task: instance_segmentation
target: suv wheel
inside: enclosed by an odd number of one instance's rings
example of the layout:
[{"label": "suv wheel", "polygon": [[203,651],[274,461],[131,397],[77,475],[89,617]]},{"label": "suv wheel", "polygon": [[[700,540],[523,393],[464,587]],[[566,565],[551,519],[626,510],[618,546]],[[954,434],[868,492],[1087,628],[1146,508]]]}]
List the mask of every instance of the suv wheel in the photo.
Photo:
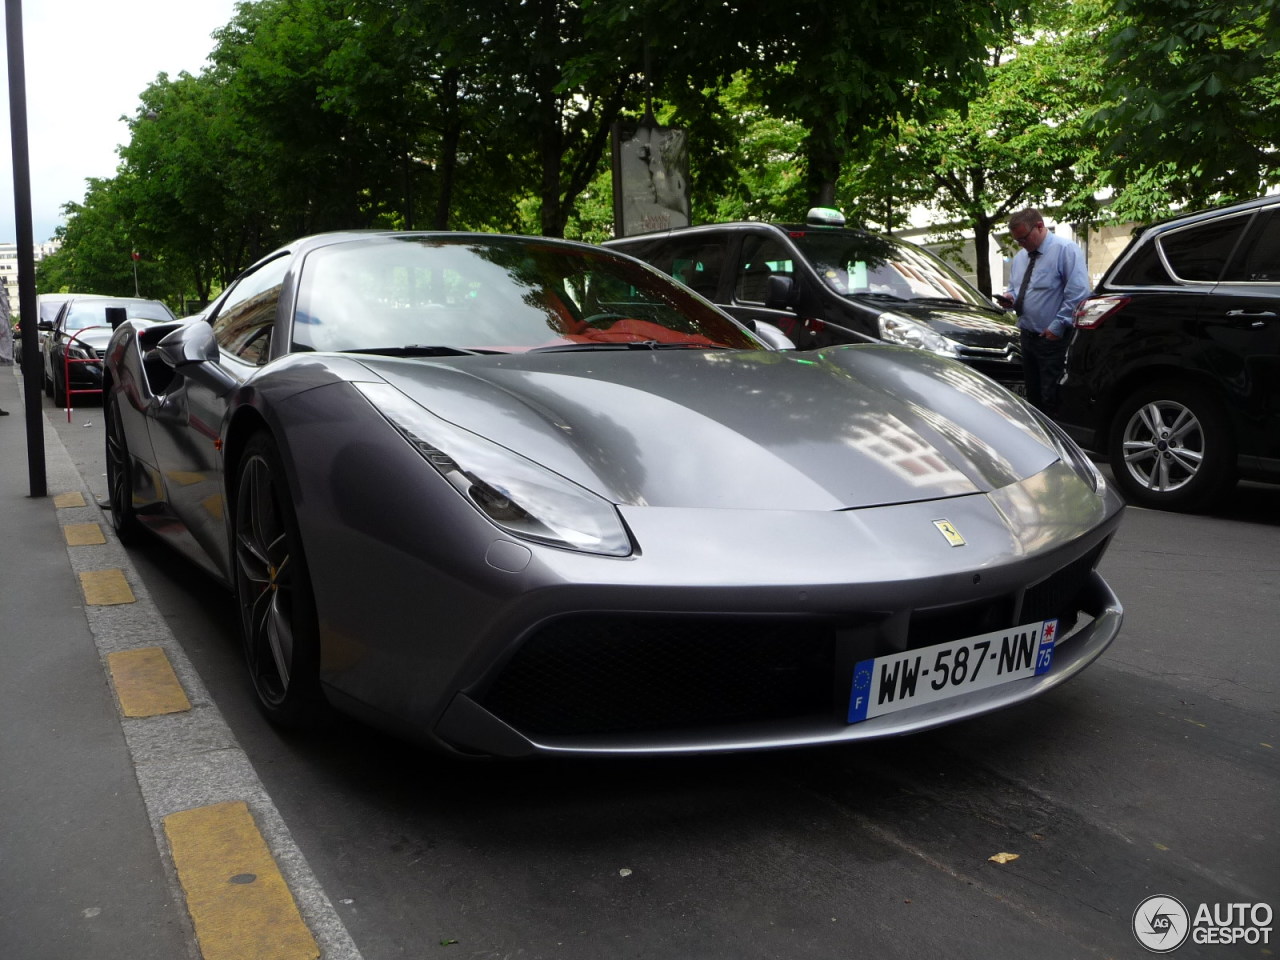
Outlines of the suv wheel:
[{"label": "suv wheel", "polygon": [[1201,508],[1233,483],[1234,450],[1226,417],[1220,404],[1201,388],[1168,382],[1143,386],[1129,395],[1118,407],[1108,451],[1115,480],[1132,504],[1162,509],[1189,510]]}]

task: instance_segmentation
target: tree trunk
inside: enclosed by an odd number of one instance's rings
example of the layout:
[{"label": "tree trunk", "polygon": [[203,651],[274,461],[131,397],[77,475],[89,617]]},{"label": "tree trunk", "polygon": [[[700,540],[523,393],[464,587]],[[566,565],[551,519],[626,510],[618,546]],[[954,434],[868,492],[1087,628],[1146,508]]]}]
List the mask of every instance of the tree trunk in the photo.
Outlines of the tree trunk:
[{"label": "tree trunk", "polygon": [[821,123],[811,129],[804,142],[803,148],[806,159],[806,183],[810,206],[831,207],[835,204],[836,183],[838,179],[844,154],[840,148],[838,132],[831,123]]},{"label": "tree trunk", "polygon": [[976,219],[974,225],[974,245],[976,262],[977,284],[979,289],[985,296],[989,297],[993,294],[992,278],[989,258],[992,222],[990,218],[982,217]]},{"label": "tree trunk", "polygon": [[[438,184],[437,201],[433,225],[435,230],[448,230],[451,211],[452,195],[455,182],[462,125],[459,107],[458,84],[461,71],[457,68],[449,68],[444,74],[441,91],[441,98],[445,122],[441,145],[441,153],[438,168]],[[412,177],[412,168],[408,173]]]}]

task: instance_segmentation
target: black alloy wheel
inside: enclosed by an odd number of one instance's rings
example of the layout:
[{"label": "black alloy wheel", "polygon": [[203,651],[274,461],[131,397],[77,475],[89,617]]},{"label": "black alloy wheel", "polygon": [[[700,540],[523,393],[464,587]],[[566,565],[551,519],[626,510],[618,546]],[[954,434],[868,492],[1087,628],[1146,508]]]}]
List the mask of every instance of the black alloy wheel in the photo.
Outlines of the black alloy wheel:
[{"label": "black alloy wheel", "polygon": [[68,400],[67,388],[60,378],[55,370],[53,377],[52,390],[52,399],[56,407],[66,407]]},{"label": "black alloy wheel", "polygon": [[294,728],[309,728],[319,719],[323,704],[318,681],[318,630],[314,598],[289,489],[276,445],[264,430],[250,438],[240,462],[233,515],[235,586],[246,660],[260,707],[272,722]]},{"label": "black alloy wheel", "polygon": [[1147,385],[1131,393],[1117,409],[1108,453],[1115,479],[1130,503],[1159,509],[1192,510],[1203,508],[1234,484],[1234,447],[1223,406],[1200,387],[1168,382]]},{"label": "black alloy wheel", "polygon": [[105,418],[105,459],[112,525],[120,542],[126,545],[136,542],[141,531],[141,525],[133,508],[133,467],[121,416],[119,395],[112,393],[106,401]]}]

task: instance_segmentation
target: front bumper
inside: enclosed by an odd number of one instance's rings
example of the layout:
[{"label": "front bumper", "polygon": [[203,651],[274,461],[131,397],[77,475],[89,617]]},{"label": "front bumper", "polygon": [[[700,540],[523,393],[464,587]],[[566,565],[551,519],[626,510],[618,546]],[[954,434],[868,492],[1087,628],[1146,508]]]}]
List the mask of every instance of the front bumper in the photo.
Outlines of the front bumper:
[{"label": "front bumper", "polygon": [[[654,754],[740,751],[835,743],[902,735],[965,719],[1035,697],[1070,678],[1100,656],[1117,635],[1122,619],[1122,606],[1095,569],[1122,514],[1108,493],[1072,522],[1065,511],[1051,505],[1038,526],[1025,499],[1020,517],[1014,504],[1003,504],[1005,540],[995,527],[980,528],[980,497],[850,512],[826,520],[827,538],[885,551],[867,561],[857,575],[836,569],[824,583],[813,564],[791,564],[757,572],[753,584],[726,568],[726,584],[566,586],[562,603],[545,595],[537,614],[523,619],[525,627],[467,680],[461,677],[433,728],[433,739],[459,752],[513,757],[537,754]],[[1049,672],[852,724],[847,722],[853,668],[862,659],[931,646],[1056,616],[1062,625]],[[721,518],[683,568],[662,564],[690,581],[707,568],[718,544],[733,544],[733,518]],[[967,548],[934,550],[932,520],[942,514],[973,536]],[[819,518],[791,515],[762,537],[782,558],[792,555],[783,524],[799,529]],[[793,543],[816,542],[815,530],[792,529]],[[662,541],[637,530],[641,543]],[[1047,472],[1064,480],[1061,468]]]},{"label": "front bumper", "polygon": [[[605,733],[569,732],[541,732],[512,725],[484,704],[487,697],[458,693],[434,730],[440,739],[462,752],[512,757],[540,754],[576,754],[585,755],[710,753],[808,746],[884,738],[919,732],[1017,704],[1040,695],[1078,674],[1105,651],[1119,632],[1124,612],[1117,598],[1096,571],[1091,571],[1074,629],[1058,638],[1052,669],[1046,673],[851,724],[845,721],[852,672],[837,665],[859,655],[841,656],[840,649],[833,650],[832,695],[821,699],[821,710],[797,716],[651,730],[619,730]],[[543,694],[553,699],[562,692],[548,687]]]}]

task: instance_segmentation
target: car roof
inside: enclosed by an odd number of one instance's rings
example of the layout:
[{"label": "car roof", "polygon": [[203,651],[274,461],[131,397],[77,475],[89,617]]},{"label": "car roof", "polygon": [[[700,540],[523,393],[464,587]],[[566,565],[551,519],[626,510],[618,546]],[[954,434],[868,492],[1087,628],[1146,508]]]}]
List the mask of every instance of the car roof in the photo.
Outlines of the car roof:
[{"label": "car roof", "polygon": [[692,225],[613,238],[604,242],[605,246],[631,241],[651,240],[662,237],[671,237],[724,230],[757,230],[761,228],[788,234],[796,233],[841,235],[860,237],[874,236],[898,242],[898,238],[855,226],[832,226],[821,224],[776,222],[772,221],[737,220]]},{"label": "car roof", "polygon": [[1280,194],[1274,194],[1253,199],[1194,211],[1155,221],[1139,231],[1144,234],[1151,231],[1168,229],[1222,216],[1245,212],[1271,205],[1280,204]]},{"label": "car roof", "polygon": [[137,304],[159,305],[169,309],[161,300],[136,297],[116,297],[93,295],[68,297],[67,305],[86,303],[101,303],[105,306]]}]

